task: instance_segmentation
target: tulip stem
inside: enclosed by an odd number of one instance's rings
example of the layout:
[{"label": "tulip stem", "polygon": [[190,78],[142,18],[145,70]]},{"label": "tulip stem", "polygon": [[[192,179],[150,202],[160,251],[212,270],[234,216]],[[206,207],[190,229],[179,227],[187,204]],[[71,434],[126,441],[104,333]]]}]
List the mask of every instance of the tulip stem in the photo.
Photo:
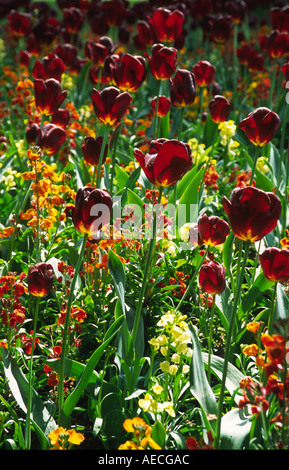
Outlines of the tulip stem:
[{"label": "tulip stem", "polygon": [[[82,245],[78,257],[76,266],[74,271],[74,275],[72,279],[67,305],[64,325],[62,347],[60,359],[59,381],[58,388],[58,395],[59,417],[59,425],[61,426],[66,417],[63,415],[64,393],[64,388],[65,362],[68,346],[69,329],[71,308],[73,299],[76,282],[80,269],[82,263],[87,240],[89,234],[84,234]],[[63,424],[65,427],[65,422]]]},{"label": "tulip stem", "polygon": [[[199,263],[196,268],[192,277],[191,278],[189,283],[178,305],[175,310],[175,311],[179,311],[183,303],[187,297],[198,273],[201,266],[206,256],[209,249],[209,246],[207,246],[207,247],[204,254],[199,262]],[[199,249],[197,252],[198,255],[199,251]]]},{"label": "tulip stem", "polygon": [[231,347],[231,343],[237,310],[241,293],[242,283],[243,282],[250,244],[250,240],[247,240],[245,244],[245,248],[242,267],[240,272],[237,273],[237,285],[232,312],[230,319],[229,328],[226,343],[224,360],[223,371],[220,394],[217,415],[216,432],[214,444],[215,449],[219,449],[220,441],[221,421],[223,410],[225,388]]},{"label": "tulip stem", "polygon": [[276,281],[274,287],[273,292],[272,301],[270,313],[268,321],[268,334],[271,335],[272,333],[273,322],[274,316],[275,307],[275,303],[277,291],[277,283]]},{"label": "tulip stem", "polygon": [[[282,165],[284,149],[285,134],[286,126],[288,120],[289,104],[286,102],[281,132],[280,151],[279,165],[278,172],[278,187],[280,186],[282,171]],[[286,181],[285,182],[285,194],[286,192],[286,188],[288,183],[287,178],[287,172],[285,172]]]},{"label": "tulip stem", "polygon": [[211,363],[212,345],[212,341],[213,327],[213,323],[215,307],[215,295],[213,295],[213,302],[211,308],[211,317],[210,324],[209,341],[208,350],[209,348],[208,359],[208,381],[210,385],[211,379]]},{"label": "tulip stem", "polygon": [[100,188],[101,174],[101,169],[103,161],[103,158],[107,141],[108,137],[109,129],[109,125],[106,125],[105,127],[102,144],[99,158],[98,165],[99,166],[95,167],[94,174],[93,178],[92,185],[93,186],[95,179],[95,175],[97,170],[96,188]]},{"label": "tulip stem", "polygon": [[161,85],[161,80],[158,80],[157,96],[155,108],[155,112],[153,128],[153,139],[155,139],[157,137],[156,134],[158,118],[158,111],[159,101]]},{"label": "tulip stem", "polygon": [[[155,210],[153,220],[153,231],[148,250],[147,257],[143,279],[142,285],[136,311],[133,327],[132,334],[132,342],[134,346],[135,344],[141,313],[142,307],[148,279],[148,275],[150,270],[151,262],[156,239],[157,219],[157,215]],[[160,185],[159,190],[157,205],[156,207],[158,208],[161,201],[163,189]]]},{"label": "tulip stem", "polygon": [[259,154],[260,147],[257,145],[255,150],[255,154],[253,162],[252,173],[251,171],[250,186],[251,186],[253,182],[255,170],[256,168],[257,161]]},{"label": "tulip stem", "polygon": [[25,446],[26,450],[29,450],[31,446],[31,420],[32,400],[33,388],[32,390],[33,367],[33,358],[35,343],[37,325],[39,308],[40,301],[40,297],[37,297],[35,311],[33,317],[33,330],[30,356],[29,367],[28,391],[27,406],[26,426],[25,429]]}]

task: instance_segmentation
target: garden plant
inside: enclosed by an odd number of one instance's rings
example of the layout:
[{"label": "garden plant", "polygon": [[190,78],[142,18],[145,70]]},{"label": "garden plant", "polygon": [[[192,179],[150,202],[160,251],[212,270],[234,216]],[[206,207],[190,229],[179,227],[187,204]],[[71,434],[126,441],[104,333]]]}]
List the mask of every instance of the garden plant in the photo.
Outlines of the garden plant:
[{"label": "garden plant", "polygon": [[284,2],[241,0],[128,1],[124,0],[0,0],[0,106],[0,450],[151,450],[156,451],[229,450],[289,450],[289,289],[288,157],[289,121],[289,6]]}]

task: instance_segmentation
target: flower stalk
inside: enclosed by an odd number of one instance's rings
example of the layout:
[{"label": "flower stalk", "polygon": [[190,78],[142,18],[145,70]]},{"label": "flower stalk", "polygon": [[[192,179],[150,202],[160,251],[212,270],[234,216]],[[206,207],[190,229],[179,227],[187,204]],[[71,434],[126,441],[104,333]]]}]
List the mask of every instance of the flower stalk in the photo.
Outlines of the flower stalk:
[{"label": "flower stalk", "polygon": [[[157,216],[156,211],[154,211],[153,224],[153,228],[152,237],[150,241],[148,250],[147,257],[140,294],[136,310],[135,320],[134,321],[132,333],[132,342],[134,346],[135,344],[140,318],[143,302],[148,280],[148,275],[150,270],[151,262],[156,241],[157,223]],[[163,187],[160,185],[159,190],[157,205],[158,208],[161,201],[163,191]]]},{"label": "flower stalk", "polygon": [[[65,418],[63,415],[64,395],[64,384],[65,366],[65,362],[67,354],[69,337],[69,330],[71,309],[74,293],[77,277],[79,273],[82,262],[88,236],[86,232],[83,238],[82,245],[80,250],[70,288],[64,325],[62,347],[60,359],[59,384],[58,382],[58,396],[59,418],[59,426]],[[63,425],[65,426],[65,422]]]},{"label": "flower stalk", "polygon": [[219,401],[217,413],[216,433],[215,438],[214,445],[216,449],[219,449],[220,443],[221,421],[223,409],[226,382],[229,360],[231,349],[231,344],[235,323],[235,319],[238,308],[241,292],[242,284],[244,277],[250,244],[250,240],[245,241],[245,247],[242,266],[241,270],[237,274],[237,284],[233,307],[229,325],[225,350],[224,362],[223,371]]}]

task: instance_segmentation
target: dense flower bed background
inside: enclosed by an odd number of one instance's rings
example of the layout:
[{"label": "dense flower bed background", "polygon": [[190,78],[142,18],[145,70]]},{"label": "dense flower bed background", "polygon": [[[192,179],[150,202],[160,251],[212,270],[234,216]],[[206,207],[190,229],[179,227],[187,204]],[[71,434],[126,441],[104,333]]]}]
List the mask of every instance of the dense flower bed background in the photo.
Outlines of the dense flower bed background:
[{"label": "dense flower bed background", "polygon": [[283,2],[186,0],[182,2],[107,0],[63,0],[51,1],[9,0],[0,3],[1,32],[0,49],[1,72],[0,91],[0,249],[0,449],[9,449],[206,449],[288,449],[288,406],[289,398],[288,351],[288,313],[289,249],[288,205],[289,7]]}]

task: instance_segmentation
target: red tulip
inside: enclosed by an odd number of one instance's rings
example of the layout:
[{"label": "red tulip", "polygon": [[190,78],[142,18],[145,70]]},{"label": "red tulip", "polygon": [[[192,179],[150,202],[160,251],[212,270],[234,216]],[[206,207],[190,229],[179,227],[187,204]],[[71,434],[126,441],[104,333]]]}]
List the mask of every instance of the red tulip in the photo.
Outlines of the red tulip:
[{"label": "red tulip", "polygon": [[196,95],[195,82],[195,78],[193,73],[188,70],[184,69],[179,69],[173,78],[170,78],[170,93],[172,105],[178,108],[186,107],[190,105],[194,102]]},{"label": "red tulip", "polygon": [[60,58],[56,56],[57,55],[52,53],[46,56],[41,60],[36,60],[32,71],[32,76],[36,79],[46,80],[50,78],[53,78],[59,82],[60,82],[63,74],[66,70],[66,66]]},{"label": "red tulip", "polygon": [[56,112],[63,102],[67,95],[67,91],[63,91],[61,86],[59,82],[52,78],[47,80],[36,79],[34,82],[34,90],[35,104],[41,113],[45,115],[51,115]]},{"label": "red tulip", "polygon": [[244,119],[239,123],[239,127],[244,131],[248,138],[253,144],[261,147],[271,141],[275,134],[279,125],[279,116],[274,112],[264,107],[259,107],[261,108],[256,108],[253,112],[249,113],[248,117]]},{"label": "red tulip", "polygon": [[48,123],[41,128],[41,133],[39,137],[38,144],[41,149],[48,155],[55,155],[60,149],[66,138],[66,133],[64,129],[52,123]]},{"label": "red tulip", "polygon": [[223,195],[222,203],[229,220],[232,230],[236,237],[243,240],[249,240],[255,242],[261,239],[275,228],[280,217],[281,213],[281,202],[277,195],[273,193],[263,191],[255,187],[249,186],[239,188],[235,188],[232,192],[229,200]]},{"label": "red tulip", "polygon": [[239,24],[243,21],[247,7],[246,2],[242,0],[233,0],[231,1],[226,1],[225,7],[226,11],[227,14],[231,16],[233,22],[237,24]]},{"label": "red tulip", "polygon": [[150,182],[157,186],[169,186],[173,185],[182,178],[182,177],[190,168],[192,163],[191,152],[189,145],[174,139],[157,139],[152,141],[151,140],[149,152],[145,155],[141,150],[137,149],[134,150],[134,155]]},{"label": "red tulip", "polygon": [[275,31],[272,31],[268,38],[267,49],[268,47],[268,52],[271,58],[276,59],[277,59],[284,56],[288,56],[289,54],[289,33],[287,32],[281,32],[277,30],[273,30]]},{"label": "red tulip", "polygon": [[271,19],[272,29],[274,30],[278,30],[281,32],[288,32],[289,30],[289,6],[285,6],[283,7],[275,7],[271,8]]},{"label": "red tulip", "polygon": [[83,65],[87,62],[86,59],[80,58],[78,55],[78,51],[76,47],[68,43],[64,43],[66,44],[61,44],[56,47],[54,51],[57,56],[59,56],[64,63],[68,69],[71,75],[75,75],[79,74],[80,70],[81,70]]},{"label": "red tulip", "polygon": [[33,296],[42,297],[50,293],[52,288],[55,275],[52,265],[44,262],[42,262],[30,267],[29,266],[28,275],[28,290]]},{"label": "red tulip", "polygon": [[84,234],[87,233],[90,239],[96,239],[100,237],[100,232],[104,225],[109,224],[112,205],[112,199],[109,193],[105,190],[89,187],[87,186],[78,190],[76,195],[75,204],[67,206],[65,212],[68,217],[72,217],[73,224],[78,231]]},{"label": "red tulip", "polygon": [[214,82],[216,73],[216,69],[215,68],[210,62],[206,61],[200,61],[192,67],[192,71],[194,74],[196,82],[200,87],[205,87],[210,85]]},{"label": "red tulip", "polygon": [[229,116],[231,108],[231,102],[224,97],[220,95],[215,95],[210,101],[208,106],[211,118],[214,122],[218,124],[227,120]]},{"label": "red tulip", "polygon": [[212,40],[216,43],[220,44],[224,44],[229,38],[230,37],[233,26],[231,16],[227,15],[224,16],[221,15],[214,17],[212,21],[212,27],[210,32],[211,34]]},{"label": "red tulip", "polygon": [[175,71],[177,67],[177,49],[171,47],[167,47],[161,44],[154,44],[151,49],[151,53],[148,57],[149,63],[150,68],[153,75],[157,80],[166,80],[172,76]]},{"label": "red tulip", "polygon": [[13,34],[18,37],[25,37],[29,35],[31,33],[32,29],[32,18],[30,14],[26,13],[19,12],[15,10],[11,10],[7,17],[9,24],[10,27]]},{"label": "red tulip", "polygon": [[213,260],[213,261],[204,262],[201,267],[199,271],[199,282],[202,289],[207,293],[213,295],[220,294],[225,290],[226,286],[226,280],[225,275],[226,269],[218,262]]},{"label": "red tulip", "polygon": [[[170,111],[171,105],[171,99],[163,95],[160,95],[159,97],[157,115],[159,117],[163,117]],[[157,97],[154,97],[151,101],[151,106],[153,114],[155,114],[155,110],[157,102]]]},{"label": "red tulip", "polygon": [[105,124],[110,126],[114,126],[118,124],[121,120],[128,109],[129,105],[132,100],[131,95],[126,91],[122,93],[115,87],[108,87],[100,91],[93,88],[91,93],[91,97],[94,111],[98,118]]},{"label": "red tulip", "polygon": [[276,247],[272,247],[270,248],[266,248],[263,253],[259,255],[259,258],[264,276],[269,280],[273,282],[286,283],[289,281],[289,250],[285,249],[280,249]]},{"label": "red tulip", "polygon": [[[81,146],[85,161],[90,165],[95,166],[97,166],[99,161],[101,150],[103,139],[102,135],[97,137],[98,138],[94,138],[90,136],[86,136],[83,145]],[[103,161],[105,160],[108,150],[108,145],[106,144],[103,157]]]},{"label": "red tulip", "polygon": [[70,120],[70,112],[66,109],[59,108],[51,117],[51,123],[63,128],[64,129],[66,128]]},{"label": "red tulip", "polygon": [[215,246],[224,243],[227,237],[230,232],[230,227],[228,223],[224,220],[216,216],[208,216],[204,214],[200,218],[198,224],[198,228],[200,240],[203,244],[210,246]]},{"label": "red tulip", "polygon": [[153,29],[154,30],[159,42],[172,42],[176,39],[182,34],[184,19],[184,15],[181,11],[177,10],[170,11],[169,9],[163,8],[159,8],[154,11],[151,17],[148,18]]},{"label": "red tulip", "polygon": [[145,50],[148,46],[152,46],[155,41],[155,35],[151,25],[146,21],[142,20],[139,20],[136,25],[137,29],[137,33],[133,38],[136,49],[141,50]]},{"label": "red tulip", "polygon": [[83,12],[78,8],[74,7],[69,7],[71,8],[67,8],[63,9],[63,24],[64,28],[67,32],[71,34],[75,34],[79,32],[81,29],[85,20],[85,16]]},{"label": "red tulip", "polygon": [[25,134],[26,138],[27,141],[29,145],[37,145],[41,136],[41,130],[38,124],[34,123],[32,123],[27,126]]},{"label": "red tulip", "polygon": [[144,81],[146,77],[146,62],[143,56],[135,56],[125,53],[127,54],[121,54],[112,71],[113,75],[116,85],[120,90],[124,91],[133,92],[137,90],[141,85]]},{"label": "red tulip", "polygon": [[103,66],[104,61],[106,57],[110,54],[113,48],[113,43],[111,39],[111,44],[107,43],[100,43],[101,39],[97,43],[91,40],[87,40],[84,47],[84,52],[86,57],[90,60],[96,65],[99,66]]}]

